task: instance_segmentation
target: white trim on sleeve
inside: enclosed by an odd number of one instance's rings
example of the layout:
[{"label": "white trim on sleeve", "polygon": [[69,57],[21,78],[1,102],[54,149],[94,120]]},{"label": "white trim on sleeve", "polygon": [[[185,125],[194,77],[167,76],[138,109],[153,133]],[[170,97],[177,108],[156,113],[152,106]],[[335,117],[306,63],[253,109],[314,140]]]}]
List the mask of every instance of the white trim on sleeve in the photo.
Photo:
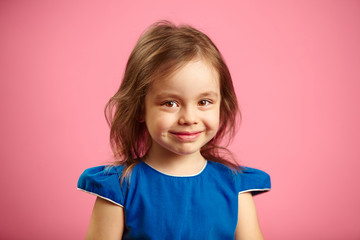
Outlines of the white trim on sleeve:
[{"label": "white trim on sleeve", "polygon": [[106,198],[95,193],[87,191],[83,189],[79,188],[77,188],[78,190],[94,195],[110,202],[114,204],[123,208],[124,208],[124,206],[108,198]]},{"label": "white trim on sleeve", "polygon": [[259,191],[268,191],[272,189],[268,188],[264,188],[262,189],[250,189],[239,192],[239,194],[248,192]]}]

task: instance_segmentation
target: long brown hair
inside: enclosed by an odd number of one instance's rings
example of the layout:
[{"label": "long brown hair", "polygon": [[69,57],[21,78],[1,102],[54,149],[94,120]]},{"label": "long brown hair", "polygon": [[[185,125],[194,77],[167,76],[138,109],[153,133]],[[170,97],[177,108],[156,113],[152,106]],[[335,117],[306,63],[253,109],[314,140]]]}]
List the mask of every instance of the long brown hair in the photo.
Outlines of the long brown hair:
[{"label": "long brown hair", "polygon": [[[128,59],[123,79],[119,89],[105,106],[105,117],[111,129],[110,134],[110,141],[115,160],[114,165],[126,165],[122,177],[128,175],[133,167],[145,156],[151,145],[151,140],[144,122],[140,121],[143,111],[145,97],[154,79],[168,76],[187,63],[195,58],[202,58],[212,65],[219,75],[221,100],[220,109],[220,125],[217,133],[214,138],[200,149],[202,156],[208,160],[222,163],[233,169],[240,169],[229,151],[219,144],[226,139],[225,146],[230,142],[236,130],[237,122],[241,117],[230,73],[220,52],[207,35],[188,25],[181,25],[177,26],[168,21],[160,21],[150,26],[139,39]],[[229,138],[224,139],[225,135]]]}]

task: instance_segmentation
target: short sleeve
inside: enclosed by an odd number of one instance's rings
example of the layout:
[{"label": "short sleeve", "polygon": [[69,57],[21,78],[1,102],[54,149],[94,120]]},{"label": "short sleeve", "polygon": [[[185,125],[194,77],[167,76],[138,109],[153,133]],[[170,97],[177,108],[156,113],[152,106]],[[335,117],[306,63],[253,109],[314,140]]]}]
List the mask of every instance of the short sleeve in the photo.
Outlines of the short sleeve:
[{"label": "short sleeve", "polygon": [[261,170],[253,168],[245,167],[244,167],[238,175],[238,181],[239,193],[250,192],[253,196],[270,190],[271,188],[271,182],[269,174]]},{"label": "short sleeve", "polygon": [[122,168],[118,167],[111,167],[109,168],[105,166],[99,166],[87,169],[81,174],[81,175],[78,181],[77,186],[78,189],[84,191],[102,198],[111,202],[119,206],[123,207],[124,203],[124,198],[120,183],[121,172]]}]

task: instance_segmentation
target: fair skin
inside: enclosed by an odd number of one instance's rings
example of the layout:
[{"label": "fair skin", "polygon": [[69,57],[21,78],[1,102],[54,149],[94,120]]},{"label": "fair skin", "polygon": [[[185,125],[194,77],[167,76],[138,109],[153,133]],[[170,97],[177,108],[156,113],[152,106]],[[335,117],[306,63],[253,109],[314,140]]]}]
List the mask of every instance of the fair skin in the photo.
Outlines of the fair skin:
[{"label": "fair skin", "polygon": [[238,221],[235,233],[235,240],[263,240],[263,236],[259,224],[255,204],[251,193],[241,193],[238,197]]},{"label": "fair skin", "polygon": [[[145,160],[148,164],[162,172],[172,175],[192,175],[197,173],[203,168],[206,161],[200,153],[200,148],[212,139],[218,130],[220,114],[220,103],[221,99],[218,73],[206,62],[198,59],[189,62],[166,79],[155,80],[145,99],[145,109],[144,120],[152,140],[152,144]],[[97,197],[93,211],[88,232],[86,239],[121,239],[124,229],[124,208]],[[235,239],[263,239],[257,218],[256,208],[250,193],[243,193],[238,195],[238,222],[235,233]]]},{"label": "fair skin", "polygon": [[179,70],[166,79],[155,81],[145,97],[145,122],[149,133],[152,139],[152,145],[146,157],[145,161],[152,166],[163,172],[173,175],[190,175],[198,173],[203,167],[206,161],[200,153],[200,148],[212,139],[218,130],[220,109],[220,97],[219,78],[217,72],[202,61],[193,61],[188,63]]},{"label": "fair skin", "polygon": [[124,212],[123,208],[110,202],[99,197],[97,197],[93,210],[88,230],[85,240],[117,240],[121,239],[123,234],[124,228]]}]

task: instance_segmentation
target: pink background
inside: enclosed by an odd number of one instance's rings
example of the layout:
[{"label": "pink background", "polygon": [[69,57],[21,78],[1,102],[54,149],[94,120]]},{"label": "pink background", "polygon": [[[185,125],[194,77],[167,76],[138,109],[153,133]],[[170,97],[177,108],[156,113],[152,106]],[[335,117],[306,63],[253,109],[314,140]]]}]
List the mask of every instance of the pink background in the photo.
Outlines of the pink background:
[{"label": "pink background", "polygon": [[273,187],[271,192],[255,198],[259,213],[260,222],[266,239],[360,239],[360,176],[359,172],[360,164],[360,1],[231,1],[146,1],[136,1],[0,1],[0,121],[1,165],[0,239],[84,239],[95,197],[75,190],[78,177],[85,168],[102,164],[111,158],[108,142],[108,129],[102,112],[107,100],[117,89],[129,54],[141,32],[150,24],[159,19],[168,19],[178,23],[188,23],[206,32],[220,48],[230,68],[243,114],[243,123],[231,147],[243,164],[263,169],[271,174]]}]

